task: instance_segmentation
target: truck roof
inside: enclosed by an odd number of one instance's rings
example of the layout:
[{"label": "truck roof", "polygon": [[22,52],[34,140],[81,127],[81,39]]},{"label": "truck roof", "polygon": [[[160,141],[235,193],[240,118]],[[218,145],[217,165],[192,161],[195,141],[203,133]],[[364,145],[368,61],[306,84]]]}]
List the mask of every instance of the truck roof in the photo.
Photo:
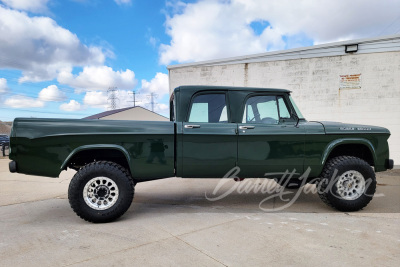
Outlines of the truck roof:
[{"label": "truck roof", "polygon": [[292,91],[285,89],[268,88],[250,87],[242,87],[222,86],[215,86],[195,85],[190,85],[186,86],[180,86],[174,89],[174,91],[187,90],[197,91],[206,90],[217,90],[238,91],[251,91],[270,92],[290,93]]}]

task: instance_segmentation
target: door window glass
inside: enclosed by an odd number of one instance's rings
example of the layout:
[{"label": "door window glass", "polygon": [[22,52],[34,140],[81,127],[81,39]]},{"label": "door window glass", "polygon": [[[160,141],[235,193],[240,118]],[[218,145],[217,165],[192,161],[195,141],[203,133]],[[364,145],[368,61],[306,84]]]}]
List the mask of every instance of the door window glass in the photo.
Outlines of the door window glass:
[{"label": "door window glass", "polygon": [[245,109],[245,113],[243,119],[243,123],[256,123],[271,124],[275,124],[279,123],[279,117],[277,101],[276,96],[254,96],[249,98],[246,102]]},{"label": "door window glass", "polygon": [[194,98],[192,102],[189,118],[188,122],[207,122],[211,123],[226,122],[228,121],[227,110],[226,105],[225,94],[202,94],[204,95],[199,95]]},{"label": "door window glass", "polygon": [[291,118],[290,113],[284,100],[281,96],[278,96],[279,112],[280,118],[283,119],[287,119]]},{"label": "door window glass", "polygon": [[243,116],[242,124],[243,123],[250,122],[254,117],[253,109],[252,109],[251,105],[246,105],[245,108],[245,116]]},{"label": "door window glass", "polygon": [[221,113],[221,115],[219,121],[220,122],[228,122],[227,113],[227,108],[225,105]]}]

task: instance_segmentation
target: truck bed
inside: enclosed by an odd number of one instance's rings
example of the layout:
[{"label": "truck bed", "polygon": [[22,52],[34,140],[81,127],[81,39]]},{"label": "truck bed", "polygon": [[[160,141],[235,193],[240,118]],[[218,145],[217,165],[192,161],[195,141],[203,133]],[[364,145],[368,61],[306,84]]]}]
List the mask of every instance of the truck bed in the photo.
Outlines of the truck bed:
[{"label": "truck bed", "polygon": [[11,134],[11,147],[10,158],[17,163],[17,172],[41,176],[58,177],[60,172],[69,166],[71,160],[83,151],[95,150],[104,155],[110,149],[110,157],[116,151],[124,154],[132,176],[138,180],[142,180],[174,176],[174,122],[144,121],[88,120],[74,119],[52,119],[18,118],[14,122],[13,130]]}]

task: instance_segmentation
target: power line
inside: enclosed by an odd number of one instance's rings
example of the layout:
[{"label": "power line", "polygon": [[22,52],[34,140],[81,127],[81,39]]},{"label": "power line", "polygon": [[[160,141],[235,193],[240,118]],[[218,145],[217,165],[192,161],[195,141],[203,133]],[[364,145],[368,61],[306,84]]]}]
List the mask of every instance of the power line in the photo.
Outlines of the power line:
[{"label": "power line", "polygon": [[[58,90],[63,92],[66,93],[75,93],[75,89],[66,87],[64,86],[57,85],[54,83],[50,82],[51,84],[47,86],[44,86],[40,84],[32,82],[26,82],[19,84],[18,83],[17,90],[13,85],[8,83],[10,80],[11,79],[7,79],[8,88],[13,90],[14,91],[20,92],[29,91],[33,91],[30,89],[35,89],[39,88],[40,89],[44,89],[51,85],[56,85]],[[0,74],[0,78],[4,78],[7,76],[1,75]]]},{"label": "power line", "polygon": [[89,114],[79,113],[75,113],[71,114],[59,112],[42,111],[32,110],[23,109],[15,108],[6,108],[0,107],[0,109],[8,110],[19,111],[29,112],[36,113],[50,114],[67,115],[73,116],[74,115],[79,115],[86,116]]},{"label": "power line", "polygon": [[36,95],[32,94],[14,94],[10,92],[4,92],[3,95],[8,95],[11,97],[23,97],[32,98],[33,100],[37,100],[49,102],[62,102],[68,100],[68,98],[66,97],[46,97],[46,99],[45,100],[41,99]]},{"label": "power line", "polygon": [[398,16],[395,20],[386,27],[383,29],[379,35],[381,35],[389,28],[398,20],[400,19],[400,16]]}]

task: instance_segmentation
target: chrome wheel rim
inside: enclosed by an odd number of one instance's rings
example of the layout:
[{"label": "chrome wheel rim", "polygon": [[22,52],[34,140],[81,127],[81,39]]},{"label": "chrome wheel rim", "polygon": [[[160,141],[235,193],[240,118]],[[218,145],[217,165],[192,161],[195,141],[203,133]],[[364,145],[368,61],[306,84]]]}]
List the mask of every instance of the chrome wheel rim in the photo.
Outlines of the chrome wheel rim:
[{"label": "chrome wheel rim", "polygon": [[360,172],[352,170],[344,173],[339,177],[337,183],[336,182],[337,191],[339,195],[342,199],[349,200],[354,200],[358,198],[364,193],[365,189],[365,178]]},{"label": "chrome wheel rim", "polygon": [[83,190],[83,196],[84,200],[88,206],[96,210],[103,210],[111,208],[115,204],[118,199],[119,193],[118,187],[114,181],[109,178],[105,177],[95,177],[87,182]]}]

